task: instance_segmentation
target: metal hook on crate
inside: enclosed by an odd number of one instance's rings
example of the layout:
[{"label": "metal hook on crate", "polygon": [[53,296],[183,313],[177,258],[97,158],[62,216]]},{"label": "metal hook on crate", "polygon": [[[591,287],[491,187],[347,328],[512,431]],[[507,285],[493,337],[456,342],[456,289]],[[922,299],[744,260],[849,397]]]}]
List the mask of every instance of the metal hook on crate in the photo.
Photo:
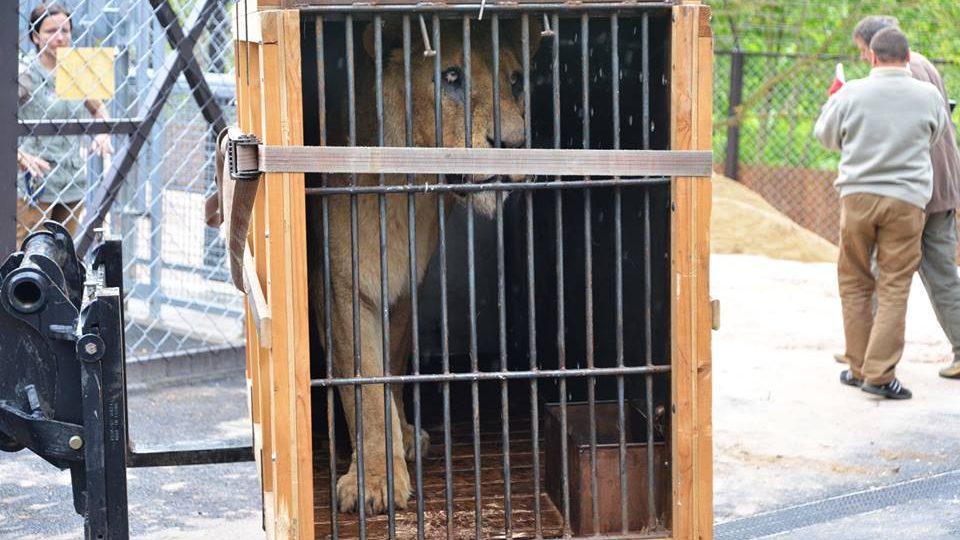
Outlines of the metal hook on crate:
[{"label": "metal hook on crate", "polygon": [[431,57],[436,56],[436,51],[431,46],[425,20],[422,14],[419,16],[419,20],[422,38],[423,40],[425,49],[423,53],[424,57]]},{"label": "metal hook on crate", "polygon": [[481,0],[481,3],[479,12],[478,21],[482,21],[486,0]]},{"label": "metal hook on crate", "polygon": [[541,32],[541,36],[546,37],[551,37],[555,35],[555,32],[551,29],[547,13],[543,13],[543,22],[544,28]]}]

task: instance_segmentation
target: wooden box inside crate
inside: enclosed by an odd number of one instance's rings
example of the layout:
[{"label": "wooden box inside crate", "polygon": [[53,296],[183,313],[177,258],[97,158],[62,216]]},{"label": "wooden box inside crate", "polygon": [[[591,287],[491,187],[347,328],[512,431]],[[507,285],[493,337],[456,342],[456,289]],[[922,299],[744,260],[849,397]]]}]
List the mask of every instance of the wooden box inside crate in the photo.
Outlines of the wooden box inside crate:
[{"label": "wooden box inside crate", "polygon": [[[256,452],[261,473],[267,538],[325,538],[327,529],[318,517],[323,501],[327,449],[315,436],[324,427],[314,425],[311,398],[310,318],[307,291],[307,221],[304,196],[305,175],[297,173],[273,173],[261,183],[250,232],[245,277],[248,285],[247,368]],[[672,478],[669,501],[672,539],[712,538],[711,377],[710,327],[712,314],[708,290],[710,179],[675,177],[670,184],[669,293],[669,358],[671,363],[668,450]],[[321,3],[302,0],[240,1],[235,19],[238,120],[243,131],[256,134],[266,145],[303,146],[306,121],[303,102],[302,9]],[[711,144],[712,41],[708,9],[697,1],[673,2],[669,34],[669,143],[670,150],[710,150]],[[547,524],[557,516],[544,509],[544,532],[559,535],[561,531]],[[514,442],[522,454],[524,428],[521,422]],[[498,526],[491,522],[491,536]]]}]

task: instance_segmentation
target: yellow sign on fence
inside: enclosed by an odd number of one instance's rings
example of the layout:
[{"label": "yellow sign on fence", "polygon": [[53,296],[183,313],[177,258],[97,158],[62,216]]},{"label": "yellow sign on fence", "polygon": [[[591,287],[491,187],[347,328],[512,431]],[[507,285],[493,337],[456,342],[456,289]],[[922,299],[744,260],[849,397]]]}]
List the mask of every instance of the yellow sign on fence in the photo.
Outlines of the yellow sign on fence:
[{"label": "yellow sign on fence", "polygon": [[111,47],[99,48],[72,48],[62,47],[57,49],[56,94],[60,99],[69,100],[92,99],[108,99],[112,97],[115,91],[114,60],[116,49]]}]

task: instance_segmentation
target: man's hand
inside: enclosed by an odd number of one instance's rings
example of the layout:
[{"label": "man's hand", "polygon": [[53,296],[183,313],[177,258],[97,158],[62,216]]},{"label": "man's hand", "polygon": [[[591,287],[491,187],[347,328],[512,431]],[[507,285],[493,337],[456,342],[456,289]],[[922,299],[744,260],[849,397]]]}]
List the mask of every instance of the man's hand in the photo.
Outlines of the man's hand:
[{"label": "man's hand", "polygon": [[18,151],[18,165],[22,171],[26,171],[36,178],[43,178],[44,175],[51,170],[50,164],[45,160],[22,151]]},{"label": "man's hand", "polygon": [[845,77],[843,65],[842,63],[837,63],[835,71],[835,78],[828,91],[828,95],[832,96],[833,95],[840,90],[845,83]]},{"label": "man's hand", "polygon": [[114,153],[110,135],[105,133],[94,136],[91,146],[91,151],[96,155],[103,157],[110,155]]}]

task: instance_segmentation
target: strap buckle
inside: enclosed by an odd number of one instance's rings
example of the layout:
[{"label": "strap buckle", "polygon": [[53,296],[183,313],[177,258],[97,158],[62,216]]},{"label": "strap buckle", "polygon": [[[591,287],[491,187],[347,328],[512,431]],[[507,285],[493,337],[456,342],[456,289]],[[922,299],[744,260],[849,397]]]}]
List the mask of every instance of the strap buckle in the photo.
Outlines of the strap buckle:
[{"label": "strap buckle", "polygon": [[259,179],[260,175],[258,149],[260,142],[255,135],[250,134],[230,135],[228,137],[228,158],[230,175],[234,179],[240,181],[253,181]]}]

